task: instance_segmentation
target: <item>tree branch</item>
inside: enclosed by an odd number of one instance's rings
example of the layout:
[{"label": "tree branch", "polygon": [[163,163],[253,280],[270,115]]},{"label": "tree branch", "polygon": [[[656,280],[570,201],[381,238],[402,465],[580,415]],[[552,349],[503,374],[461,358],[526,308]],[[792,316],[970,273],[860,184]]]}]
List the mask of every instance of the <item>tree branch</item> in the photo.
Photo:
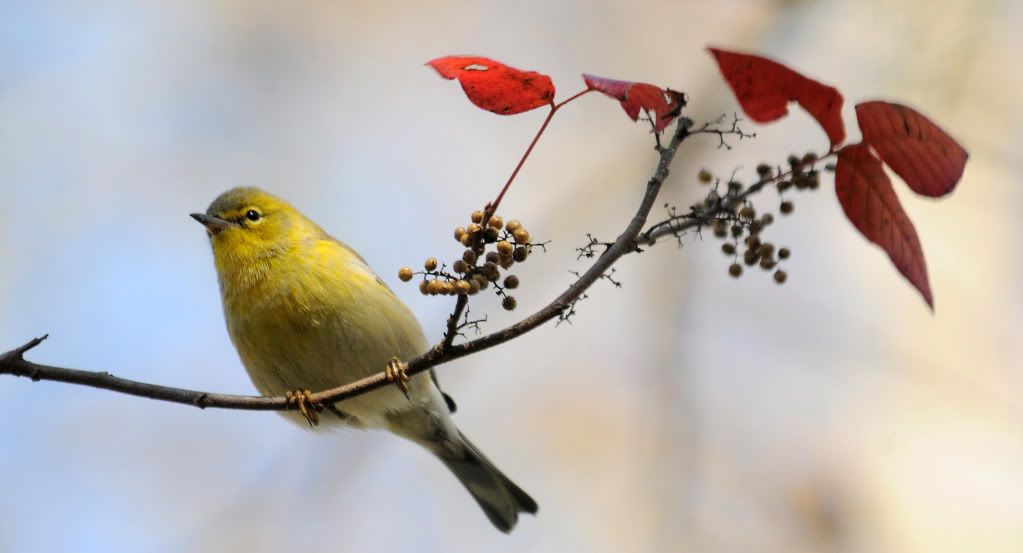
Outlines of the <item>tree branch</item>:
[{"label": "tree branch", "polygon": [[[572,285],[545,307],[509,327],[460,344],[453,344],[452,324],[456,325],[465,302],[460,298],[442,341],[427,352],[408,362],[408,375],[414,375],[434,367],[512,340],[560,316],[620,258],[635,251],[642,231],[662,186],[669,173],[669,167],[683,141],[690,136],[691,120],[680,118],[670,142],[659,150],[659,160],[655,172],[649,180],[637,211],[621,234]],[[0,355],[0,373],[29,378],[34,381],[47,380],[87,386],[157,400],[201,407],[247,410],[293,410],[298,407],[283,397],[265,397],[219,394],[152,384],[120,378],[105,372],[94,372],[36,364],[24,359],[24,354],[41,343],[45,337],[35,339],[20,347]],[[328,390],[313,394],[312,401],[318,404],[333,404],[391,384],[384,371],[374,375]],[[663,229],[653,228],[642,235],[642,243],[652,243],[658,237],[671,232],[670,224]]]}]

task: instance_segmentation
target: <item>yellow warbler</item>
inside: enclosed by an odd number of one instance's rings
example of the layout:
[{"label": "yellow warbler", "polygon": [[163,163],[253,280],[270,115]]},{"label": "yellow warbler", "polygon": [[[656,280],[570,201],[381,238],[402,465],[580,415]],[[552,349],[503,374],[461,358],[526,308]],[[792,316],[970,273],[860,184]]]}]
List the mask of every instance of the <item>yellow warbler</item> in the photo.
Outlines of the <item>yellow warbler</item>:
[{"label": "yellow warbler", "polygon": [[[429,348],[418,320],[354,250],[330,236],[286,202],[256,188],[235,188],[220,195],[203,214],[191,214],[207,228],[212,246],[228,332],[254,385],[263,395],[286,395],[299,403],[303,410],[283,412],[292,421],[316,423],[319,417],[307,400],[308,390],[324,390],[380,372],[394,359],[411,359]],[[388,386],[325,408],[323,426],[342,425],[358,428],[382,428],[417,443],[440,458],[474,497],[492,523],[503,532],[511,531],[520,512],[536,513],[537,503],[501,472],[456,428],[443,395],[429,374],[421,373],[408,379],[406,396],[398,386]]]}]

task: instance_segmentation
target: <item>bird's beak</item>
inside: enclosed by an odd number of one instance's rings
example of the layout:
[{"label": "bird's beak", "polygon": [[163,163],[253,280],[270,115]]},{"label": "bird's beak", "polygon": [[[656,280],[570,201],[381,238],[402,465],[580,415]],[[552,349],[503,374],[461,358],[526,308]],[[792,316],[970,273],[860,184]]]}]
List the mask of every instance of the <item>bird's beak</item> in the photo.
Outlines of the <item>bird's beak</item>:
[{"label": "bird's beak", "polygon": [[223,219],[217,217],[199,213],[194,213],[189,216],[205,226],[210,235],[215,235],[225,228],[232,226],[232,223]]}]

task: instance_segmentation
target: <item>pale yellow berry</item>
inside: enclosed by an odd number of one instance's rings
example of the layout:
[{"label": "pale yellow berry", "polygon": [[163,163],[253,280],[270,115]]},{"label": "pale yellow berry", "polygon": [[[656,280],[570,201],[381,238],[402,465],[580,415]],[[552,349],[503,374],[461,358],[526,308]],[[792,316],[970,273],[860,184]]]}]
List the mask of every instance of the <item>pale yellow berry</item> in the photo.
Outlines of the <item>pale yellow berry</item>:
[{"label": "pale yellow berry", "polygon": [[529,243],[530,234],[525,228],[520,227],[513,232],[513,237],[516,243],[520,244]]},{"label": "pale yellow berry", "polygon": [[496,248],[498,253],[503,256],[510,256],[514,250],[514,246],[509,242],[505,240],[500,240],[502,241],[497,242]]}]

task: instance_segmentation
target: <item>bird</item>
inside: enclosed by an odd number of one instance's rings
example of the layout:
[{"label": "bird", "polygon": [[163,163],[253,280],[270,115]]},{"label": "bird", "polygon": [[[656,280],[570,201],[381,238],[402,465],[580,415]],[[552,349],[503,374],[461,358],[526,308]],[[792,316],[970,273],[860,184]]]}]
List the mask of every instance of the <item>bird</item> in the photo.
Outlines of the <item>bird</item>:
[{"label": "bird", "polygon": [[[339,427],[382,429],[420,445],[441,460],[474,498],[492,524],[503,533],[512,531],[520,513],[536,514],[538,506],[534,499],[500,471],[457,427],[451,415],[455,404],[441,392],[433,375],[423,372],[408,377],[401,362],[423,354],[430,346],[416,317],[355,250],[331,236],[286,201],[255,187],[237,187],[220,194],[204,212],[190,215],[205,227],[211,244],[228,333],[255,388],[265,396],[285,396],[300,409],[279,412],[294,423],[316,429]],[[322,391],[385,371],[397,383],[323,407],[322,425],[318,409],[310,400],[311,390]]]}]

